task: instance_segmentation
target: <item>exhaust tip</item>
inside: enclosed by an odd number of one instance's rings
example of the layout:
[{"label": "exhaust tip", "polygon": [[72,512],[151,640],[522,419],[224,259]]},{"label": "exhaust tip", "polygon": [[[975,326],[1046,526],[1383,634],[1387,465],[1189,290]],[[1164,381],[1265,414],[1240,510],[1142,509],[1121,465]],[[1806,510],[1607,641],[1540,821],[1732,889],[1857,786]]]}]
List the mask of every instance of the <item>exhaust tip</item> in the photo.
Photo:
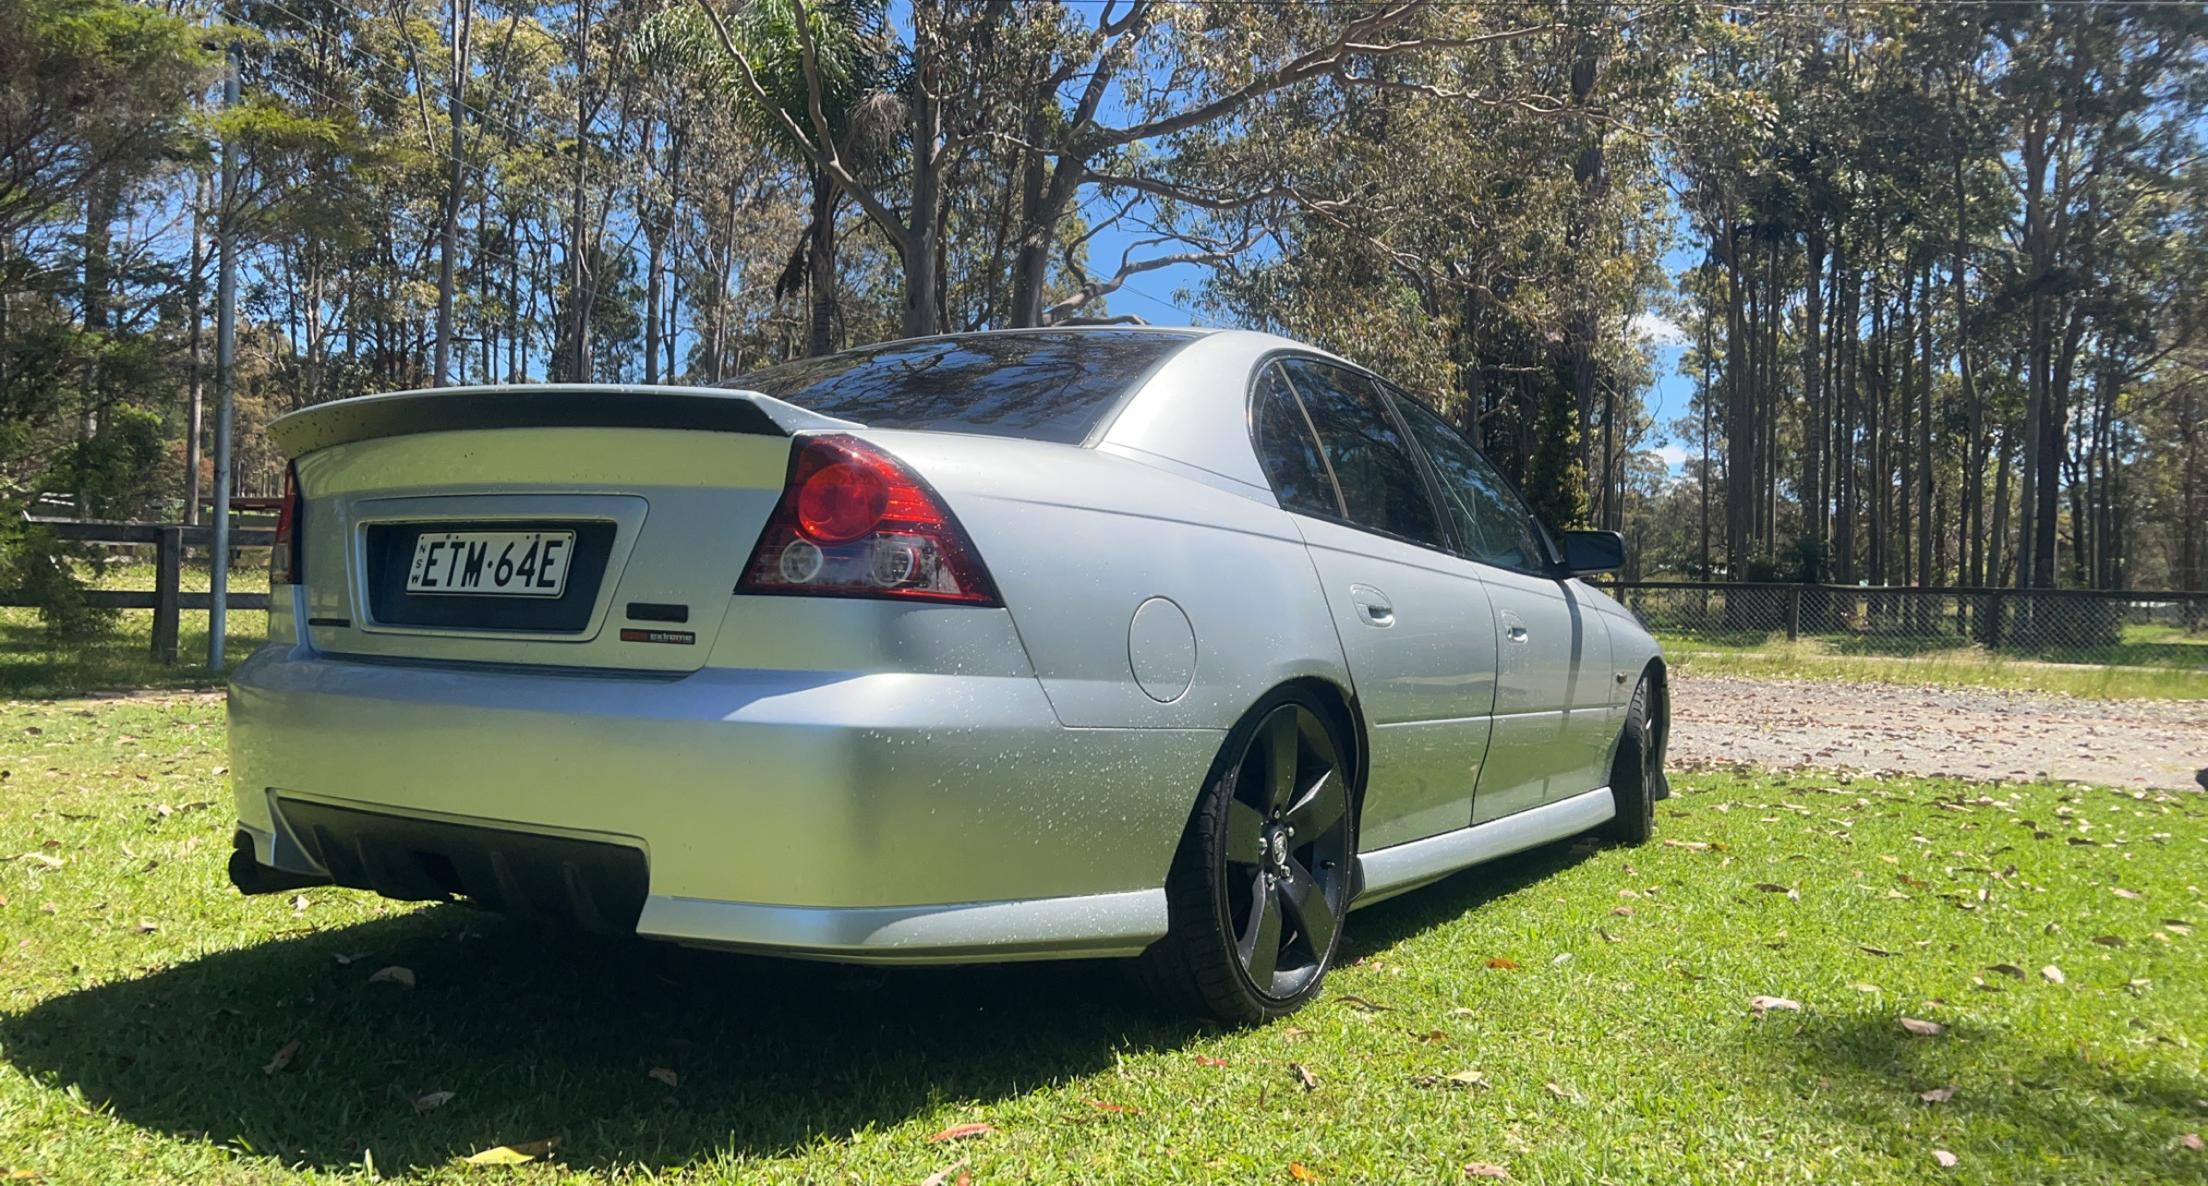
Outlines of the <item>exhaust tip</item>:
[{"label": "exhaust tip", "polygon": [[257,860],[250,834],[242,828],[234,834],[232,851],[227,866],[229,880],[243,894],[249,896],[276,893],[329,884],[332,879],[321,875],[296,873],[260,864]]}]

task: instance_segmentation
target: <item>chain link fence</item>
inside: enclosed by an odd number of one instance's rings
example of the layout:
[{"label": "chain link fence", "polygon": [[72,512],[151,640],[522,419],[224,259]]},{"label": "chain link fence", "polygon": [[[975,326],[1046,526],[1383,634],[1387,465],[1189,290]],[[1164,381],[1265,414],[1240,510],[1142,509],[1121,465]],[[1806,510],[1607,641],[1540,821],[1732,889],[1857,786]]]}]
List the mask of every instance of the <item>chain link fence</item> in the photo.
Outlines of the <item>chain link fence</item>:
[{"label": "chain link fence", "polygon": [[1755,650],[1790,643],[1808,643],[1826,654],[1908,658],[1963,652],[2062,663],[2208,670],[2208,592],[2164,592],[1895,587],[1649,581],[1606,585],[1658,637],[1683,648]]}]

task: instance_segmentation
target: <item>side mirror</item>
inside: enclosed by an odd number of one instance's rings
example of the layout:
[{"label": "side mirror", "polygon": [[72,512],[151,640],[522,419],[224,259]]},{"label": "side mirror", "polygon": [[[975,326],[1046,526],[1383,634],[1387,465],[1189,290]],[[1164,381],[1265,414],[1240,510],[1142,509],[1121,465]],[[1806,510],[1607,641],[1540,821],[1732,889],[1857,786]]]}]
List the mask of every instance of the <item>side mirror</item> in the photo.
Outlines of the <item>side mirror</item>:
[{"label": "side mirror", "polygon": [[1622,535],[1618,532],[1594,530],[1573,530],[1562,533],[1563,568],[1568,574],[1576,576],[1618,571],[1625,566],[1625,547]]}]

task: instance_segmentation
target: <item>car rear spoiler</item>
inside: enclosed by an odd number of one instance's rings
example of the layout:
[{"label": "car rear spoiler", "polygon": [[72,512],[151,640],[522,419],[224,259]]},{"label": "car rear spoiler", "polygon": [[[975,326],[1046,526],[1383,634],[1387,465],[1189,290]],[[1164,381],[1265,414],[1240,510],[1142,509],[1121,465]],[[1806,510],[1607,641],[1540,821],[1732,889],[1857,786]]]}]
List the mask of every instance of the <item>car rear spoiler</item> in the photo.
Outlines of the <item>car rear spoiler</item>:
[{"label": "car rear spoiler", "polygon": [[424,433],[519,427],[583,427],[646,428],[788,436],[805,429],[853,429],[863,425],[815,413],[760,393],[733,389],[607,384],[471,386],[406,391],[336,400],[288,414],[268,425],[269,436],[289,459],[344,443]]}]

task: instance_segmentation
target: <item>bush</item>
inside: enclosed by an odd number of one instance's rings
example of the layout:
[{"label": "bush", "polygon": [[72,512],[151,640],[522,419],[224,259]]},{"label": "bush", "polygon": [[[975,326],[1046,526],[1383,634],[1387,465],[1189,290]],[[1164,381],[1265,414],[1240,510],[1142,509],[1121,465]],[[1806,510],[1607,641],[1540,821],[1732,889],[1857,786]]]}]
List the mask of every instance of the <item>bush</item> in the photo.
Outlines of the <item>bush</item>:
[{"label": "bush", "polygon": [[106,634],[113,628],[118,614],[114,609],[88,604],[78,566],[86,562],[49,529],[24,521],[21,506],[0,499],[0,591],[19,595],[34,607],[50,644],[80,643]]}]

